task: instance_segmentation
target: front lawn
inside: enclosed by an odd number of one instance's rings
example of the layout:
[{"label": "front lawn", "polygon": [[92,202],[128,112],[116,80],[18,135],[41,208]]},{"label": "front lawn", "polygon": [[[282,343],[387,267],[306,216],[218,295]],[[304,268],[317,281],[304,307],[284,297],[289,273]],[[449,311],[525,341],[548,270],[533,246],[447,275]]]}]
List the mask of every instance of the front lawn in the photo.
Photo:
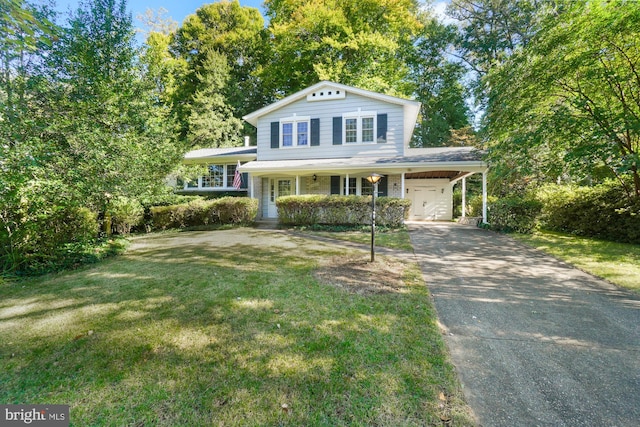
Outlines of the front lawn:
[{"label": "front lawn", "polygon": [[567,262],[587,272],[607,280],[620,286],[640,292],[640,245],[618,243],[545,231],[529,235],[513,235],[519,240]]},{"label": "front lawn", "polygon": [[453,369],[449,363],[426,287],[417,265],[384,256],[373,265],[358,260],[368,258],[368,252],[347,251],[325,243],[271,231],[240,229],[212,231],[174,232],[135,238],[127,254],[78,271],[0,284],[0,402],[16,404],[70,404],[72,426],[127,425],[197,426],[201,425],[382,426],[443,425],[441,417],[452,417],[455,425],[471,425]]},{"label": "front lawn", "polygon": [[[340,230],[337,228],[326,227],[326,230],[312,229],[300,229],[299,231],[306,234],[314,235],[357,243],[365,245],[370,245],[371,239],[370,227],[361,227],[357,229],[352,229]],[[375,231],[375,246],[405,251],[412,252],[413,248],[411,244],[407,228],[393,229],[384,228],[380,228]]]}]

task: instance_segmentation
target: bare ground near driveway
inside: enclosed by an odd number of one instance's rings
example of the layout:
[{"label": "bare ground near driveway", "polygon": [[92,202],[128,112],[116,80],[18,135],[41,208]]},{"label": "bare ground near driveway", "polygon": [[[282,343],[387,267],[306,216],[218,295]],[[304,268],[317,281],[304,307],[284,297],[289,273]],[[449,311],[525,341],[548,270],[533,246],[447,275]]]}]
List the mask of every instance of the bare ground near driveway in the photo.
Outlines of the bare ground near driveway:
[{"label": "bare ground near driveway", "polygon": [[506,236],[473,227],[450,223],[414,224],[409,225],[412,242],[425,279],[434,299],[439,318],[469,403],[481,426],[640,426],[640,296],[589,275],[538,251],[527,247]]}]

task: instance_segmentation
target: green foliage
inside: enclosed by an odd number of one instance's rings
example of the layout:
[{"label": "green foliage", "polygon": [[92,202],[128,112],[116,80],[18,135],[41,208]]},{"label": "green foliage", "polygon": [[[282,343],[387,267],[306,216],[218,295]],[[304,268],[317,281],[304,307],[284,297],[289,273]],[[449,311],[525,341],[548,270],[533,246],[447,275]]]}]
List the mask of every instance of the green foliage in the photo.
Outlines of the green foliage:
[{"label": "green foliage", "polygon": [[413,0],[345,0],[341,1],[297,0],[266,0],[265,5],[266,13],[269,18],[269,32],[272,39],[272,58],[260,74],[264,82],[280,94],[289,94],[322,80],[331,80],[393,95],[411,94],[406,79],[408,71],[403,55],[410,48],[413,36],[420,26],[416,15],[418,8],[417,2]]},{"label": "green foliage", "polygon": [[204,4],[191,15],[187,16],[181,27],[175,33],[170,48],[174,58],[185,61],[187,75],[181,76],[179,90],[175,95],[173,102],[173,108],[183,127],[183,136],[187,135],[184,125],[191,114],[192,104],[197,93],[210,91],[207,74],[212,70],[207,64],[209,55],[215,53],[228,62],[228,82],[221,90],[217,88],[215,92],[224,100],[225,106],[238,118],[267,103],[267,99],[264,94],[266,89],[256,76],[269,50],[265,45],[264,20],[259,10],[255,8],[241,6],[237,0]]},{"label": "green foliage", "polygon": [[595,187],[586,187],[551,185],[543,186],[535,192],[535,197],[544,205],[540,218],[541,228],[548,230],[569,233],[586,237],[592,237],[619,242],[640,243],[640,200],[628,197],[616,182],[609,182]]},{"label": "green foliage", "polygon": [[209,200],[197,199],[184,204],[152,207],[150,211],[152,219],[151,227],[156,230],[163,230],[173,228],[182,228],[215,224],[250,224],[255,220],[258,210],[258,200],[244,197],[224,197],[219,199]]},{"label": "green foliage", "polygon": [[[313,225],[317,224],[334,225],[350,225],[371,224],[371,197],[363,196],[340,196],[305,195],[301,196],[285,196],[277,199],[278,217],[281,224],[288,225]],[[406,199],[400,199],[385,197],[376,198],[376,224],[391,227],[401,227],[408,216],[410,207],[410,201]]]},{"label": "green foliage", "polygon": [[138,200],[124,197],[121,196],[109,201],[106,214],[110,216],[112,231],[119,234],[129,234],[132,228],[140,224],[144,216],[144,208]]},{"label": "green foliage", "polygon": [[426,13],[420,15],[423,26],[417,35],[407,60],[410,71],[410,80],[415,86],[415,99],[421,103],[421,109],[411,145],[415,147],[426,147],[464,145],[469,141],[459,138],[459,134],[452,134],[452,130],[459,129],[470,129],[470,112],[465,100],[467,93],[461,82],[462,78],[466,71],[462,64],[450,60],[450,52],[456,36],[456,28],[452,26],[445,26],[436,18]]},{"label": "green foliage", "polygon": [[622,182],[630,182],[630,190],[640,198],[640,99],[637,95],[640,53],[636,47],[640,39],[640,3],[632,1],[592,2],[582,0],[563,3],[556,13],[541,16],[540,29],[527,45],[489,73],[487,83],[493,88],[488,111],[488,135],[492,142],[490,153],[503,177],[515,174],[531,177],[535,181],[552,181],[569,177],[579,180],[588,180],[598,176],[604,166]]},{"label": "green foliage", "polygon": [[[482,217],[482,211],[483,201],[482,196],[483,195],[479,194],[468,199],[468,215],[474,217]],[[499,197],[488,195],[487,198],[487,208],[490,209],[491,205],[497,201]]]},{"label": "green foliage", "polygon": [[524,198],[515,196],[498,199],[492,203],[488,220],[493,230],[505,232],[514,232],[526,234],[533,232],[537,225],[538,218],[542,209],[542,203],[537,200]]},{"label": "green foliage", "polygon": [[208,51],[205,57],[200,72],[196,73],[196,78],[198,82],[198,88],[194,94],[187,123],[188,132],[187,139],[190,148],[214,148],[238,146],[241,142],[242,121],[238,118],[234,117],[232,108],[227,103],[223,91],[228,86],[229,70],[226,57],[214,51]]}]

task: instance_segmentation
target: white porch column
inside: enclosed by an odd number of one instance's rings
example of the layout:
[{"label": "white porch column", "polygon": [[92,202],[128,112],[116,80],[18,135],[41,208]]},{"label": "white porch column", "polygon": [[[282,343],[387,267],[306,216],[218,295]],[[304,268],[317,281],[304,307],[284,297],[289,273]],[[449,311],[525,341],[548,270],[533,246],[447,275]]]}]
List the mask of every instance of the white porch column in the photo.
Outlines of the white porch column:
[{"label": "white porch column", "polygon": [[462,211],[461,213],[463,218],[467,217],[466,216],[466,178],[465,176],[462,180]]},{"label": "white porch column", "polygon": [[349,187],[349,175],[348,173],[345,177],[344,184],[344,195],[348,195]]},{"label": "white porch column", "polygon": [[202,176],[199,176],[198,179],[198,187],[196,188],[201,189],[203,188],[202,183],[203,183]]},{"label": "white porch column", "polygon": [[254,180],[253,178],[250,174],[246,176],[249,178],[247,178],[250,192],[250,196],[252,199],[255,198],[254,189]]},{"label": "white porch column", "polygon": [[300,195],[300,179],[299,175],[296,175],[296,179],[295,183],[296,187],[295,193],[297,196]]},{"label": "white porch column", "polygon": [[405,197],[405,172],[403,172],[401,176],[401,199],[404,199]]},{"label": "white porch column", "polygon": [[482,217],[483,223],[487,223],[487,170],[482,173]]}]

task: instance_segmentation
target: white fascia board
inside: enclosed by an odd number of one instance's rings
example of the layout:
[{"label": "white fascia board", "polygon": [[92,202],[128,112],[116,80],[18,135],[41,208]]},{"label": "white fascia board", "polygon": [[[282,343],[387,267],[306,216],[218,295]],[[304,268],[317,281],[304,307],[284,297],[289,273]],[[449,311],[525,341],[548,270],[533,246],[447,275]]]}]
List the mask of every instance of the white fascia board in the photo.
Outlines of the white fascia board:
[{"label": "white fascia board", "polygon": [[238,161],[245,162],[250,162],[256,160],[256,154],[245,154],[235,155],[229,154],[231,155],[204,156],[200,157],[194,157],[184,158],[182,162],[184,164],[196,164],[221,163],[230,163]]},{"label": "white fascia board", "polygon": [[364,163],[353,165],[337,165],[334,163],[309,163],[297,165],[279,165],[275,164],[271,165],[266,162],[259,164],[256,162],[250,162],[240,166],[240,172],[248,172],[255,176],[272,174],[293,175],[300,175],[311,174],[319,172],[325,173],[348,174],[353,174],[375,172],[399,173],[408,172],[445,171],[460,171],[478,173],[483,172],[487,170],[487,166],[484,162],[478,161],[469,161],[465,162],[401,163],[385,163],[381,164],[376,162]]}]

